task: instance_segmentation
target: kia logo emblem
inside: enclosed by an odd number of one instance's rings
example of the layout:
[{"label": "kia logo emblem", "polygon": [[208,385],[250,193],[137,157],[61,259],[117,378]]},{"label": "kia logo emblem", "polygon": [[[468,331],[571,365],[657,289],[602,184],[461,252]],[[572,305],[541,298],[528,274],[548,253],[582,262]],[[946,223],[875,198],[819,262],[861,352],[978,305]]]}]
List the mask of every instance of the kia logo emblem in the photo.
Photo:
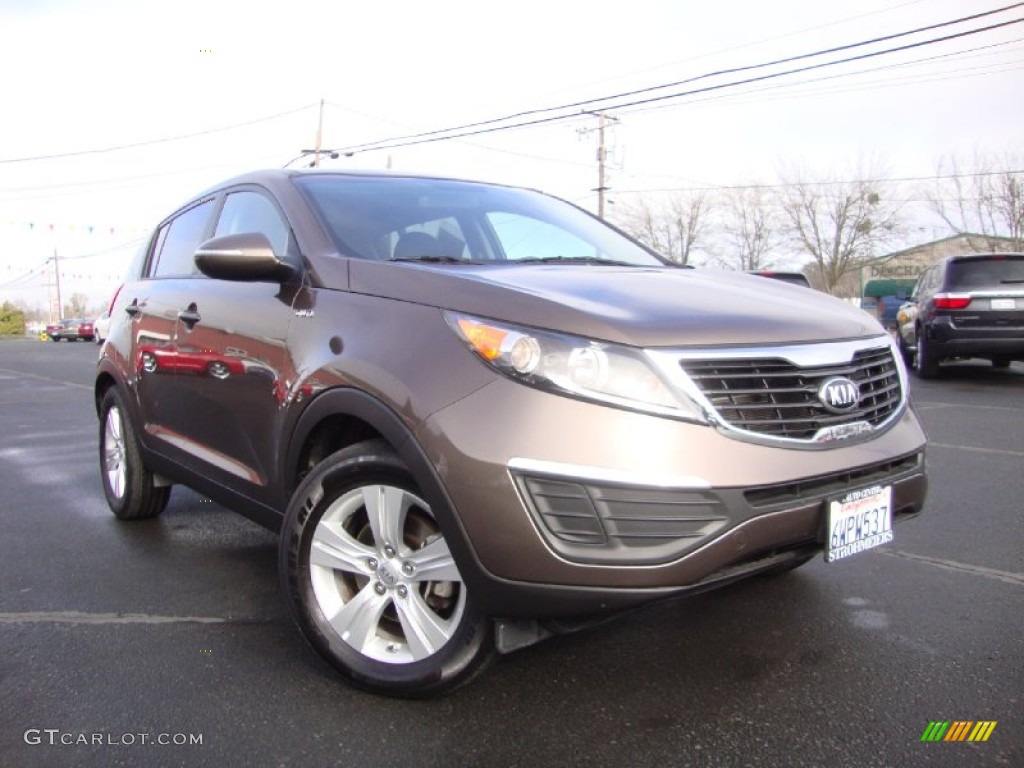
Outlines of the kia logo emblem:
[{"label": "kia logo emblem", "polygon": [[818,397],[826,409],[834,413],[845,413],[855,408],[860,403],[860,390],[856,383],[844,377],[837,377],[825,381],[821,386],[818,392]]}]

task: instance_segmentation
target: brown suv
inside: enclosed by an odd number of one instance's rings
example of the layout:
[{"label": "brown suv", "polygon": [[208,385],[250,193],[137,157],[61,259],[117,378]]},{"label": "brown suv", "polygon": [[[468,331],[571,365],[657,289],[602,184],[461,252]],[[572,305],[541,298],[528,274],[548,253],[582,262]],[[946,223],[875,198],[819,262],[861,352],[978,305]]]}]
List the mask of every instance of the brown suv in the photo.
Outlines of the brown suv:
[{"label": "brown suv", "polygon": [[493,653],[518,648],[580,619],[760,573],[788,571],[822,552],[829,563],[893,539],[892,521],[920,512],[925,495],[924,435],[909,405],[905,372],[890,337],[864,312],[821,294],[751,276],[678,268],[577,207],[534,191],[447,179],[363,173],[271,171],[240,177],[199,195],[159,224],[117,298],[95,385],[103,485],[114,514],[125,519],[152,518],[164,509],[172,482],[187,485],[280,533],[280,576],[295,619],[310,644],[357,686],[398,695],[439,693],[469,678]]}]

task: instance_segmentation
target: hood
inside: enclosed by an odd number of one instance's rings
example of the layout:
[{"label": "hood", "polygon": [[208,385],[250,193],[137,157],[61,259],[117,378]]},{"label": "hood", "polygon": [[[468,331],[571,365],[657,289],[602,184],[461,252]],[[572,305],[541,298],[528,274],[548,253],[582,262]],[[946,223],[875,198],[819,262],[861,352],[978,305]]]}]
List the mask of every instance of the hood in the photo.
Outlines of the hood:
[{"label": "hood", "polygon": [[578,264],[466,265],[352,261],[349,268],[350,291],[474,314],[478,316],[640,347],[670,347],[799,343],[871,337],[885,332],[866,312],[820,292],[757,276],[703,269],[621,267]]}]

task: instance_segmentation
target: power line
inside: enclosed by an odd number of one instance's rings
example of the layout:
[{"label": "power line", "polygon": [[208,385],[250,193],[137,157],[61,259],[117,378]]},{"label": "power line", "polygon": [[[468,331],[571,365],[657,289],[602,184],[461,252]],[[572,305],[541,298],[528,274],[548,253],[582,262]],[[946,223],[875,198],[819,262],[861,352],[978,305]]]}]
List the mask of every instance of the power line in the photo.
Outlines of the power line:
[{"label": "power line", "polygon": [[[977,178],[993,176],[1024,174],[1024,169],[1010,169],[1012,170],[985,171],[969,173],[941,174],[926,176],[913,176],[871,179],[808,181],[800,182],[805,186],[833,186],[859,184],[876,185],[895,183],[950,180],[964,178]],[[781,182],[774,184],[715,185],[683,187],[668,187],[618,190],[618,194],[633,194],[675,192],[700,192],[781,189],[796,186],[792,183]]]},{"label": "power line", "polygon": [[[801,88],[807,85],[832,80],[915,66],[926,63],[952,59],[970,53],[975,53],[974,59],[980,56],[991,56],[992,52],[980,55],[976,52],[1020,42],[1023,38],[1018,38],[1013,40],[927,57],[891,64],[885,64],[849,72],[840,73],[742,91],[738,94],[728,93],[688,102],[684,105],[673,104],[626,110],[628,114],[638,114],[667,109],[677,108],[703,102],[723,100],[779,90]],[[983,67],[911,74],[899,79],[895,84],[905,84],[909,82],[931,82],[937,79],[947,79],[951,76],[975,76],[993,73],[1000,73],[1016,69],[1019,60],[1009,62],[997,63],[989,66],[1000,66],[1004,68],[975,72]],[[817,91],[811,95],[847,92],[853,90],[861,90],[893,84],[893,80],[881,80],[871,83],[864,83],[841,90]],[[974,74],[967,75],[963,72],[973,72]]]},{"label": "power line", "polygon": [[607,102],[689,84],[707,79],[770,67],[853,49],[954,25],[1024,6],[1022,2],[1000,8],[914,29],[857,42],[751,65],[722,69],[673,82],[555,106],[526,110],[501,117],[354,145],[345,148],[345,152],[359,152],[393,148],[541,124],[576,117],[576,114],[542,118],[498,127],[494,125],[552,112],[564,112],[574,108],[616,109],[669,98],[677,98],[695,93],[767,79],[909,49],[962,37],[1024,21],[1020,19],[925,41],[760,77],[677,94],[671,94],[629,103],[597,106]]},{"label": "power line", "polygon": [[54,154],[27,157],[0,159],[0,164],[4,164],[39,161],[106,153],[147,146],[183,140],[239,128],[276,119],[310,109],[314,104],[235,124],[186,134],[109,147]]},{"label": "power line", "polygon": [[[841,25],[871,16],[887,13],[911,5],[915,5],[926,0],[909,0],[901,4],[840,19],[811,27],[807,27],[783,34],[706,53],[627,73],[611,78],[586,83],[577,87],[583,87],[596,85],[680,65],[685,63],[762,45],[766,43],[803,35],[823,29]],[[562,92],[572,89],[564,88],[556,92]]]}]

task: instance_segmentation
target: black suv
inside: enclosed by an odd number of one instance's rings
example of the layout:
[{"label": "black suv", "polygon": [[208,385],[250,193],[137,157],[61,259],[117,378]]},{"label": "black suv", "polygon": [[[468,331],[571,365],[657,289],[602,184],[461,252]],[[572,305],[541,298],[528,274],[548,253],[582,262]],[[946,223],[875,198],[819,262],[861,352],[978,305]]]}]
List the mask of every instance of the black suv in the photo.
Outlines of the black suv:
[{"label": "black suv", "polygon": [[940,361],[952,358],[988,358],[995,367],[1005,368],[1014,360],[1024,360],[1024,253],[996,253],[951,256],[931,266],[922,273],[908,304],[901,308],[899,315],[899,345],[904,358],[920,378],[932,378],[938,375]]}]

